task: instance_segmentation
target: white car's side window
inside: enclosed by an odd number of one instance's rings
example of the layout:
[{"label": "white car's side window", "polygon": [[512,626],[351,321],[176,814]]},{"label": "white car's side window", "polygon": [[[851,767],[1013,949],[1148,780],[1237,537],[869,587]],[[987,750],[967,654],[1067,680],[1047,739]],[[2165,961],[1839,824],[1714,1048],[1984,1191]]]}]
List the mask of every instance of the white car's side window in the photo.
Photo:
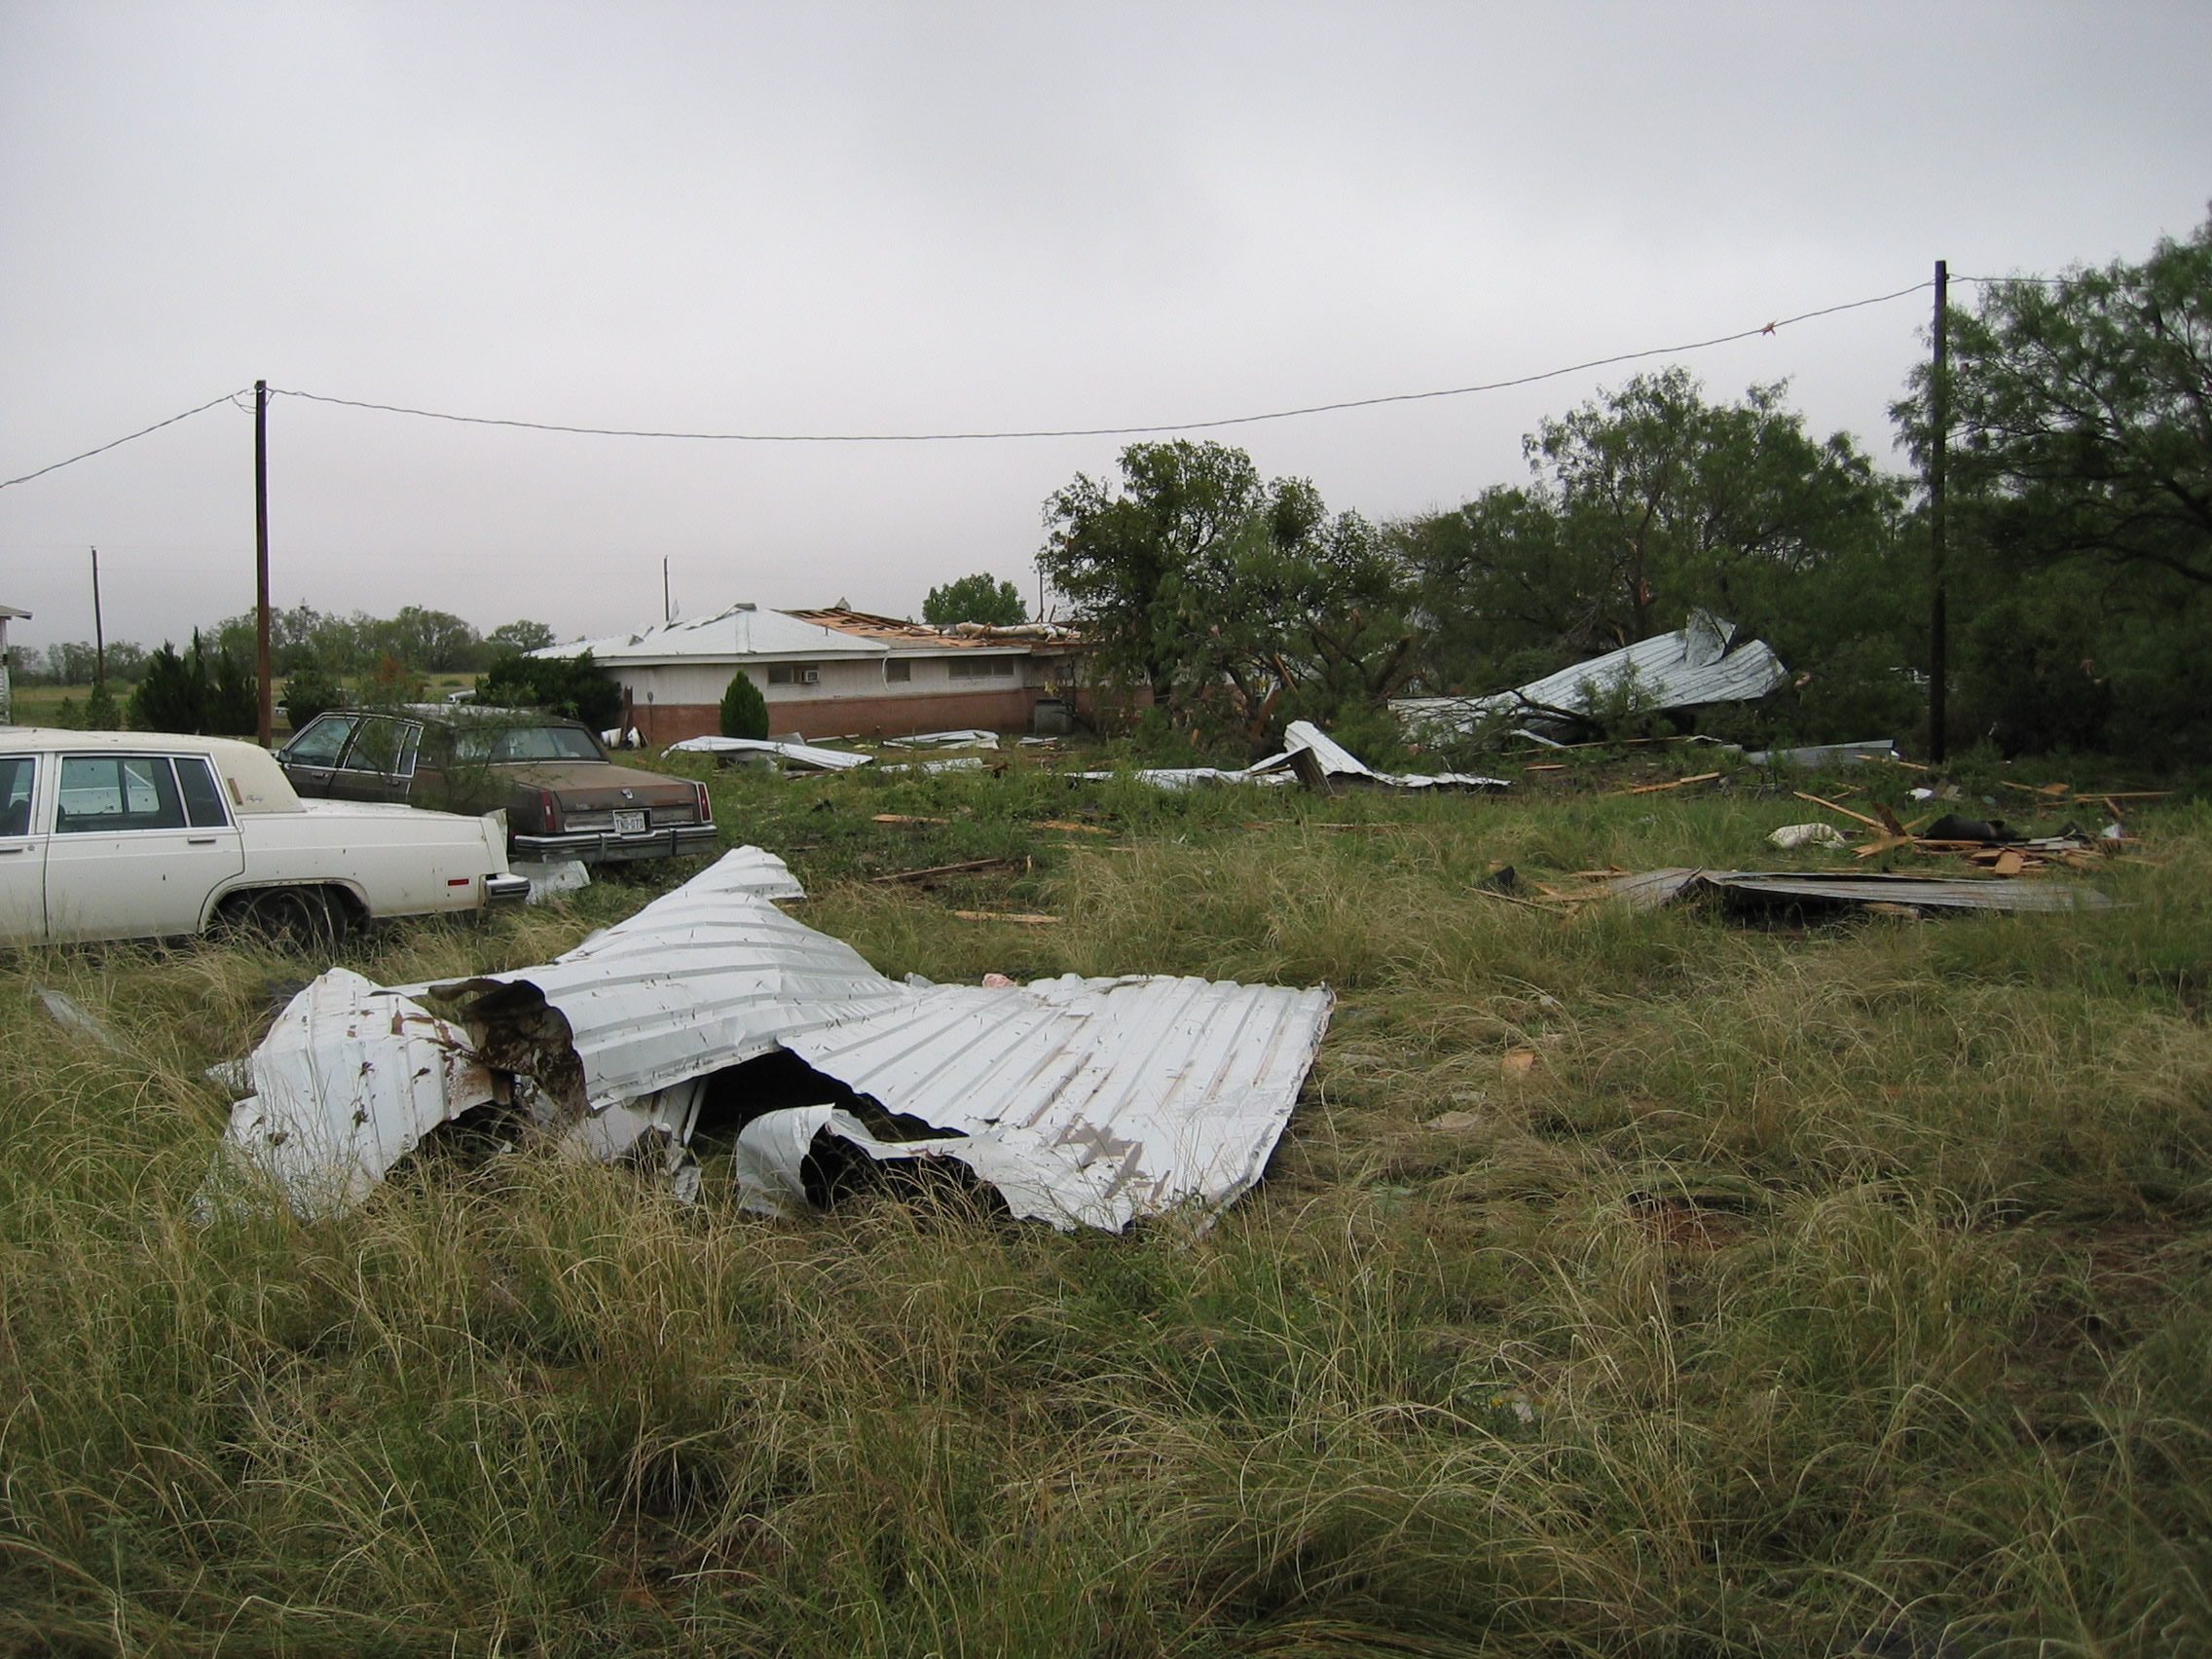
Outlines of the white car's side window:
[{"label": "white car's side window", "polygon": [[161,756],[100,756],[62,758],[55,833],[121,831],[188,828],[187,815],[169,760]]},{"label": "white car's side window", "polygon": [[205,758],[195,756],[173,756],[173,765],[190,827],[195,829],[225,828],[229,823],[229,816],[211,765]]},{"label": "white car's side window", "polygon": [[32,786],[35,774],[35,759],[31,756],[0,756],[0,836],[19,836],[31,833]]}]

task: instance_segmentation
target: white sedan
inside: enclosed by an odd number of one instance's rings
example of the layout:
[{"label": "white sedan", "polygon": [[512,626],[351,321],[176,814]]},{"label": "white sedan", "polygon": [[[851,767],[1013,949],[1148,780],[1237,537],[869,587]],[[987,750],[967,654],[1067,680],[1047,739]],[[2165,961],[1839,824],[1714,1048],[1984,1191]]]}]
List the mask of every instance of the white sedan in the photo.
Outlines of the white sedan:
[{"label": "white sedan", "polygon": [[0,944],[191,936],[227,925],[258,927],[303,944],[328,945],[356,924],[392,916],[466,911],[523,902],[530,883],[509,872],[503,814],[480,818],[351,802],[301,800],[272,756],[253,745],[225,739],[171,734],[0,727]]}]

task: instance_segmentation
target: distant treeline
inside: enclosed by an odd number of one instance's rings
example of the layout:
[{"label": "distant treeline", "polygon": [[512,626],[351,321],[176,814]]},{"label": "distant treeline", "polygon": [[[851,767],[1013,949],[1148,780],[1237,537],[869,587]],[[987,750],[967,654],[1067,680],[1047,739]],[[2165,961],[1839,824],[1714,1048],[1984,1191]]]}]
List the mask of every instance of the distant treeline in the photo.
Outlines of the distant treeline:
[{"label": "distant treeline", "polygon": [[[424,674],[473,674],[487,670],[503,651],[525,651],[555,643],[554,630],[540,622],[517,619],[482,634],[463,617],[413,605],[385,619],[357,611],[349,616],[323,612],[303,605],[271,613],[272,661],[275,674],[285,678],[313,671],[348,680],[373,675],[390,665]],[[96,651],[91,641],[16,649],[15,677],[24,684],[90,684],[95,678]],[[247,611],[200,632],[203,649],[211,658],[238,657],[250,665],[256,650],[254,616]],[[108,641],[105,647],[105,671],[109,680],[134,685],[144,678],[152,652],[137,642]]]},{"label": "distant treeline", "polygon": [[[1769,642],[1792,672],[1786,689],[1752,707],[1704,712],[1699,729],[1764,742],[1927,738],[1933,535],[1925,478],[1888,473],[1851,434],[1810,431],[1780,383],[1715,401],[1685,369],[1639,375],[1528,435],[1526,480],[1491,485],[1456,507],[1380,524],[1329,510],[1309,481],[1264,478],[1243,450],[1190,439],[1130,445],[1114,478],[1077,477],[1045,503],[1048,538],[1038,560],[1095,646],[1094,671],[1128,689],[1140,730],[1219,753],[1273,747],[1288,718],[1322,719],[1380,750],[1396,732],[1382,706],[1396,692],[1483,693],[1506,688],[1667,629],[1702,608]],[[2137,263],[1984,285],[1974,309],[1949,308],[1950,368],[1941,388],[1920,370],[1890,412],[1915,460],[1926,463],[1937,408],[1948,431],[1948,742],[2019,753],[2130,748],[2173,759],[2212,756],[2212,223]],[[1631,696],[1617,712],[1626,723],[1651,722]]]}]

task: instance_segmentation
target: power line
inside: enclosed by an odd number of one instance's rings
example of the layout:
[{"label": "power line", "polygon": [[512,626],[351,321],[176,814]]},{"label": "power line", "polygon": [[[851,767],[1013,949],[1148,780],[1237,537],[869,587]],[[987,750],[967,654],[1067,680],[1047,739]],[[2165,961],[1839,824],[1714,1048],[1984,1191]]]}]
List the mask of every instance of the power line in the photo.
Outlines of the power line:
[{"label": "power line", "polygon": [[20,476],[0,481],[0,488],[5,488],[32,480],[45,474],[92,458],[234,399],[242,392],[228,392],[199,406],[110,442]]},{"label": "power line", "polygon": [[463,415],[346,398],[273,387],[273,393],[335,405],[462,424],[581,435],[747,443],[903,443],[1128,436],[1210,429],[1392,404],[1438,399],[1522,387],[1604,367],[1706,349],[1772,333],[1795,323],[1895,300],[1926,290],[1932,283],[1923,281],[1894,292],[1816,310],[1707,340],[1606,356],[1534,374],[1472,386],[1359,398],[1247,415],[1174,423],[1107,427],[904,433],[749,433],[613,428]]},{"label": "power line", "polygon": [[[1931,284],[1925,281],[1889,293],[1822,308],[1709,339],[1605,356],[1533,374],[1469,386],[1365,397],[1244,415],[1183,422],[1104,427],[896,433],[760,433],[686,431],[601,427],[457,414],[271,387],[271,393],[332,405],[468,424],[580,435],[716,442],[775,443],[908,443],[1130,436],[1215,429],[1338,412],[1462,396],[1528,386],[1605,367],[1703,350],[1765,335],[1809,320],[1890,302],[1926,290]],[[0,481],[0,489],[19,484],[101,454],[221,404],[246,396],[251,388],[240,388],[98,447],[15,478]]]}]

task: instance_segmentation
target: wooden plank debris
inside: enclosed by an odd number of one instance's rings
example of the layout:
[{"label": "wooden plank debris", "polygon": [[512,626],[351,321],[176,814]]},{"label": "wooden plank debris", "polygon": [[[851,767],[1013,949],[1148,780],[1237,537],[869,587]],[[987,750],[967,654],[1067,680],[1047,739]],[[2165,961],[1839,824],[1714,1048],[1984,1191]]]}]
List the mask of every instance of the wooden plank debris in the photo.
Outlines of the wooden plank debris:
[{"label": "wooden plank debris", "polygon": [[1035,926],[1058,924],[1063,918],[1052,915],[1029,913],[993,912],[956,909],[951,912],[954,916],[966,920]]},{"label": "wooden plank debris", "polygon": [[1832,800],[1803,792],[1791,792],[1796,798],[1811,802],[1839,813],[1876,830],[1884,830],[1887,827],[1878,820],[1840,805]]},{"label": "wooden plank debris", "polygon": [[1635,786],[1621,793],[1637,794],[1674,790],[1693,784],[1714,780],[1721,775],[1717,772],[1708,772],[1660,783]]},{"label": "wooden plank debris", "polygon": [[943,875],[962,873],[1014,865],[1016,861],[1011,858],[998,857],[911,870],[895,872],[868,878],[871,882],[878,884],[912,881]]}]

